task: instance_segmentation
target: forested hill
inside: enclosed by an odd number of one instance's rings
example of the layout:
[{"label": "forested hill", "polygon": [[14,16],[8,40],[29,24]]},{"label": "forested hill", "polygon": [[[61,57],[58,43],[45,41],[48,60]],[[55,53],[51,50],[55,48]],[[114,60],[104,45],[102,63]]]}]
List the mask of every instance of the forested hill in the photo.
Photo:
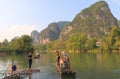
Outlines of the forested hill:
[{"label": "forested hill", "polygon": [[64,26],[66,24],[70,22],[67,21],[62,21],[58,22],[54,22],[49,24],[47,28],[42,31],[41,32],[39,37],[40,39],[40,43],[44,43],[43,44],[48,42],[51,41],[57,40],[61,31],[61,30]]},{"label": "forested hill", "polygon": [[[66,21],[58,22],[54,22],[49,24],[48,27],[39,33],[39,39],[40,43],[44,43],[44,44],[50,41],[56,40],[59,39],[63,39],[61,40],[68,38],[68,36],[69,36],[76,33],[86,33],[88,37],[89,38],[93,38],[98,39],[109,33],[111,31],[111,27],[114,26],[118,27],[118,20],[114,17],[109,8],[108,4],[104,1],[100,1],[98,2],[97,2],[89,7],[84,9],[79,13],[75,16],[71,22]],[[120,20],[119,23],[120,25]]]},{"label": "forested hill", "polygon": [[[67,35],[68,36],[75,33],[87,33],[88,37],[91,38],[96,38],[96,39],[100,38],[111,31],[111,26],[118,26],[118,22],[117,20],[112,14],[107,3],[104,1],[100,1],[83,10],[79,13],[76,15],[71,24],[65,27],[61,32],[62,32],[60,36],[62,36],[64,39]],[[69,28],[71,29],[68,29]]]},{"label": "forested hill", "polygon": [[39,32],[35,30],[34,29],[31,33],[31,36],[33,40],[34,45],[35,44],[39,44]]},{"label": "forested hill", "polygon": [[120,19],[118,22],[119,28],[120,26]]}]

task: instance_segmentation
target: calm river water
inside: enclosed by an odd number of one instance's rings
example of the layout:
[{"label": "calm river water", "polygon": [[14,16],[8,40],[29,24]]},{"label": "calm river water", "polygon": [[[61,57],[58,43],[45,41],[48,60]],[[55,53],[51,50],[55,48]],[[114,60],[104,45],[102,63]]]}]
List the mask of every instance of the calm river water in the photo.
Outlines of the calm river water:
[{"label": "calm river water", "polygon": [[[120,79],[120,54],[69,54],[69,55],[71,62],[71,68],[76,72],[76,76],[75,78],[67,77],[62,77],[57,73],[55,65],[56,59],[56,57],[54,53],[42,53],[40,59],[34,59],[33,62],[33,66],[31,67],[36,68],[40,68],[40,73],[36,73],[31,75],[31,78],[27,77],[24,79]],[[11,64],[12,62],[13,57],[14,59],[16,64],[20,65],[23,68],[27,68],[28,66],[28,64],[27,55],[15,55],[17,56],[12,56],[0,57],[0,71],[3,70],[5,70],[7,68],[8,64]],[[2,78],[2,75],[0,75],[0,78]]]}]

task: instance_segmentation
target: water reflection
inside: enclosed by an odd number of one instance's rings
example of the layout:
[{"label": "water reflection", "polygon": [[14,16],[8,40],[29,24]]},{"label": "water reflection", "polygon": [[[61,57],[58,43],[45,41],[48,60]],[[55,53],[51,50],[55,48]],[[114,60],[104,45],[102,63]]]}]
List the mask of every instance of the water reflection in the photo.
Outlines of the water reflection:
[{"label": "water reflection", "polygon": [[76,76],[70,75],[63,75],[62,74],[61,79],[76,79]]},{"label": "water reflection", "polygon": [[[54,53],[42,53],[40,59],[34,59],[33,62],[33,66],[31,67],[36,68],[40,68],[40,73],[36,73],[32,74],[25,78],[26,79],[120,79],[120,54],[69,54],[71,62],[71,66],[72,70],[76,72],[76,77],[72,76],[60,76],[57,72],[55,65],[56,60],[55,55]],[[27,55],[16,55],[14,59],[16,64],[19,64],[21,67],[23,69],[28,67],[28,62]],[[12,56],[8,55],[10,56],[2,57],[0,57],[0,70],[5,70],[7,68],[8,64],[11,64]]]},{"label": "water reflection", "polygon": [[29,79],[33,79],[32,76],[32,74],[29,74]]}]

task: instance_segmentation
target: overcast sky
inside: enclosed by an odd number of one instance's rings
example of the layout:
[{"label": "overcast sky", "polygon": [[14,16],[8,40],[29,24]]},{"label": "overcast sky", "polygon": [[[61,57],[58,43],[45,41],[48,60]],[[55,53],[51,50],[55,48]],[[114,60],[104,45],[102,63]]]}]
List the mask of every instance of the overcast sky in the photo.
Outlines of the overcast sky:
[{"label": "overcast sky", "polygon": [[[37,30],[39,32],[47,27],[49,23],[53,22],[64,21],[72,21],[76,14],[80,12],[85,8],[89,7],[89,6],[98,1],[101,1],[99,0],[0,0],[0,41],[3,41],[5,39],[11,40],[13,37],[18,36],[25,34],[31,35],[30,34],[32,30]],[[120,1],[118,0],[105,0],[108,4],[111,10],[111,11],[115,17],[119,20],[120,20]]]}]

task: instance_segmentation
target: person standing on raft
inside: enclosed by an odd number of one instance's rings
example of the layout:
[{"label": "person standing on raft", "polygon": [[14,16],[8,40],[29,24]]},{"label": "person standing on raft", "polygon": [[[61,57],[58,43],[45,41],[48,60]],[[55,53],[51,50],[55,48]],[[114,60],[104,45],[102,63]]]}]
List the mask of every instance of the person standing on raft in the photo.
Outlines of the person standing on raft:
[{"label": "person standing on raft", "polygon": [[32,58],[33,52],[31,51],[28,52],[28,57],[29,65],[29,69],[31,69],[32,65]]}]

